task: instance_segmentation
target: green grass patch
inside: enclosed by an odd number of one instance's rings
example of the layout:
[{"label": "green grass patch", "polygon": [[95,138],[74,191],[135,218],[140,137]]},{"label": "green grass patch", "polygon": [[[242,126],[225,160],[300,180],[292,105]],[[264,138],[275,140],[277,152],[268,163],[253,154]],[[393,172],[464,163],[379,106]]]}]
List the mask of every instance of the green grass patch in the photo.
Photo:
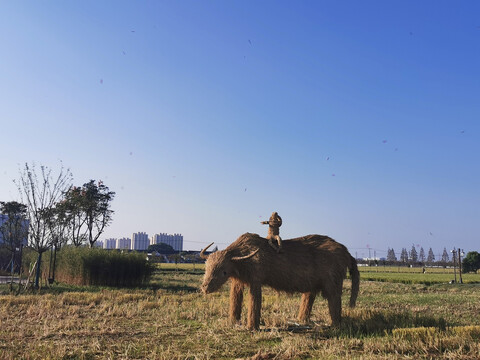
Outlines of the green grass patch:
[{"label": "green grass patch", "polygon": [[[442,272],[441,269],[435,269],[435,271],[428,271],[424,273],[415,269],[417,271],[394,271],[395,268],[383,268],[359,268],[361,277],[362,280],[373,281],[390,282],[410,284],[424,284],[428,285],[437,284],[445,284],[455,279],[453,271],[451,272]],[[463,284],[480,284],[480,274],[467,273],[469,274],[462,274]],[[457,274],[457,283],[460,280],[458,272]],[[405,270],[410,268],[399,268]]]}]

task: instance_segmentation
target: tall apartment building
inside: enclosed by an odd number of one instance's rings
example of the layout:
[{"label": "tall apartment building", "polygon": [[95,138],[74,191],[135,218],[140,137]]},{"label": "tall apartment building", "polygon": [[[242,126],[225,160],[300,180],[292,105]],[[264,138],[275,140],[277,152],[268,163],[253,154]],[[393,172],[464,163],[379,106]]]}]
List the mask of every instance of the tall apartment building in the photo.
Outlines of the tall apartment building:
[{"label": "tall apartment building", "polygon": [[131,249],[134,250],[147,250],[149,243],[148,235],[144,232],[141,232],[137,233],[133,233],[132,238],[132,245]]},{"label": "tall apartment building", "polygon": [[132,243],[130,238],[121,238],[117,240],[117,249],[123,249],[130,250],[131,248],[131,243]]},{"label": "tall apartment building", "polygon": [[151,239],[151,244],[165,243],[165,244],[169,245],[176,251],[182,251],[183,249],[183,235],[174,233],[176,234],[171,235],[165,233],[161,233],[159,234],[155,234]]},{"label": "tall apartment building", "polygon": [[117,247],[117,239],[115,238],[109,238],[111,239],[106,239],[104,242],[104,248],[107,249],[116,249]]}]

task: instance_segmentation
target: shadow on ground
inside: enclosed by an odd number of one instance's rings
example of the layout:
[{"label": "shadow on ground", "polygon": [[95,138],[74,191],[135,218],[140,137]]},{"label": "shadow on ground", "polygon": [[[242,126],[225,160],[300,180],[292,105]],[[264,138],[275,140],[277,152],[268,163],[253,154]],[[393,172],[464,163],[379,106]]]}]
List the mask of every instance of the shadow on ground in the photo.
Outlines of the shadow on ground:
[{"label": "shadow on ground", "polygon": [[434,327],[443,330],[448,326],[444,318],[440,317],[436,318],[432,316],[409,312],[407,311],[399,313],[386,313],[379,311],[369,311],[366,313],[362,313],[362,317],[345,316],[342,320],[342,324],[339,331],[341,335],[344,335],[356,337],[360,335],[382,335],[391,332],[392,329],[399,328],[428,327]]},{"label": "shadow on ground", "polygon": [[395,313],[385,313],[378,311],[370,311],[363,313],[361,317],[345,316],[342,319],[342,323],[339,328],[325,325],[320,325],[314,322],[307,325],[293,325],[283,328],[263,328],[259,331],[269,332],[274,331],[311,334],[314,338],[350,337],[354,338],[366,336],[383,336],[389,333],[396,328],[432,327],[444,330],[448,325],[442,317],[436,318],[429,316],[407,312]]}]

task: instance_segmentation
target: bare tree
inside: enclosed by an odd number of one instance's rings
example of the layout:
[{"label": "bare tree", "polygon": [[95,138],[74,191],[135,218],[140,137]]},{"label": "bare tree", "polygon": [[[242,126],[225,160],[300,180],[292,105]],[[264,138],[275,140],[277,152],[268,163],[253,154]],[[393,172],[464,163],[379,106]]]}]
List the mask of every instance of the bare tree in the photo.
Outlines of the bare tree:
[{"label": "bare tree", "polygon": [[20,178],[15,182],[19,191],[22,202],[27,206],[27,218],[29,222],[29,244],[38,254],[35,283],[35,287],[39,286],[41,263],[42,254],[49,249],[54,238],[52,232],[51,219],[53,212],[52,210],[70,186],[72,179],[72,175],[69,169],[65,169],[61,163],[59,174],[54,177],[51,169],[45,166],[40,166],[40,170],[37,169],[35,164],[30,165],[26,163],[24,168],[20,170]]}]

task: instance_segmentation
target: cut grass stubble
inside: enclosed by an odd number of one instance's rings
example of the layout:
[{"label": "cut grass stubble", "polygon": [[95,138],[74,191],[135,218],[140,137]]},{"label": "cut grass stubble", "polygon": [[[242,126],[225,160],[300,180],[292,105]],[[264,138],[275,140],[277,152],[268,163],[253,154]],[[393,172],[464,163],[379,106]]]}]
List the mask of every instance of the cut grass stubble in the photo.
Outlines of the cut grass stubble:
[{"label": "cut grass stubble", "polygon": [[[185,359],[232,359],[253,357],[286,359],[311,358],[397,358],[403,356],[417,358],[474,358],[480,355],[478,343],[480,331],[480,287],[475,285],[428,285],[362,281],[356,309],[347,308],[351,282],[345,282],[342,326],[338,329],[328,326],[329,316],[326,302],[320,298],[315,301],[310,328],[302,328],[294,326],[300,299],[299,295],[287,295],[265,288],[263,293],[262,322],[261,331],[249,332],[242,325],[232,327],[228,322],[228,287],[224,287],[220,292],[205,296],[197,292],[203,273],[197,268],[172,269],[162,265],[152,279],[149,287],[137,289],[94,288],[89,291],[81,291],[76,287],[63,286],[62,291],[55,291],[55,286],[37,293],[0,296],[0,359],[42,359],[46,358],[97,359]],[[246,308],[243,309],[242,324],[246,323]]]}]

